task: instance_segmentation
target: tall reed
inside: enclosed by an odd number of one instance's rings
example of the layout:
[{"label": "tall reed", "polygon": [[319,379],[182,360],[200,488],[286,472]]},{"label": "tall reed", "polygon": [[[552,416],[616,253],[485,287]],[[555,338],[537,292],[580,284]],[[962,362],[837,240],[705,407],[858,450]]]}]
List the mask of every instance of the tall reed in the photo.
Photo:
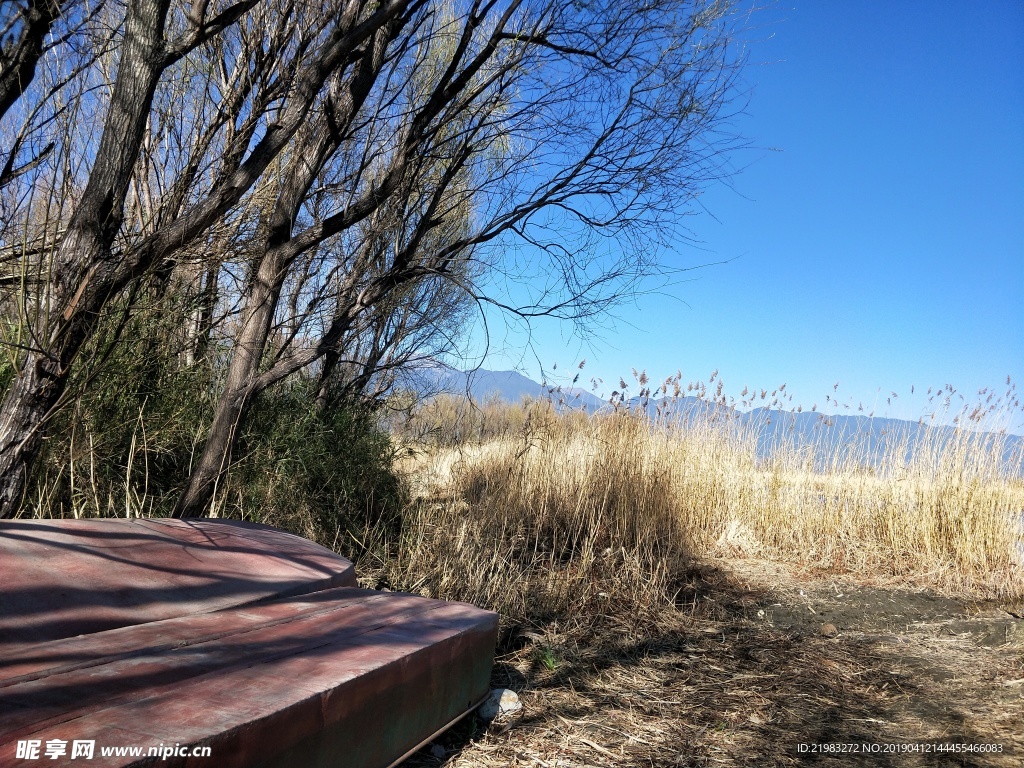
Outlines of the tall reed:
[{"label": "tall reed", "polygon": [[1024,595],[1020,528],[1015,514],[1024,509],[1024,456],[1007,451],[1006,437],[960,427],[891,435],[873,448],[872,456],[843,440],[810,442],[776,436],[766,453],[763,422],[737,419],[720,409],[692,410],[686,418],[666,416],[667,410],[615,408],[593,414],[560,413],[549,403],[473,406],[451,402],[434,405],[435,413],[476,413],[475,440],[438,440],[405,465],[417,484],[418,500],[407,513],[399,554],[385,567],[389,581],[435,594],[486,604],[520,618],[546,612],[599,610],[608,601],[625,601],[637,611],[670,598],[673,580],[693,555],[744,554],[951,590],[1009,597]]}]

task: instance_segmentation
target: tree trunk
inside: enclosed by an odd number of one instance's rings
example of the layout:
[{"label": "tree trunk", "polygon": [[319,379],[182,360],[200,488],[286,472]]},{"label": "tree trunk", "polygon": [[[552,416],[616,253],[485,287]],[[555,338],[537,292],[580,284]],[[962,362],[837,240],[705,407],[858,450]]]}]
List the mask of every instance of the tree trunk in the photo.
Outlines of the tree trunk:
[{"label": "tree trunk", "polygon": [[58,402],[65,388],[71,362],[97,322],[99,310],[108,298],[109,283],[119,265],[111,258],[110,247],[120,228],[126,194],[141,143],[157,82],[163,69],[163,30],[170,0],[134,0],[127,10],[124,48],[99,147],[87,185],[58,250],[51,276],[54,312],[48,319],[49,331],[46,349],[30,351],[0,405],[0,518],[13,516],[21,504],[30,470],[41,446],[45,419]]},{"label": "tree trunk", "polygon": [[247,301],[248,310],[241,328],[236,339],[223,391],[218,401],[213,421],[199,462],[193,469],[185,489],[179,497],[171,515],[178,518],[201,516],[208,511],[217,483],[231,464],[233,452],[252,397],[256,394],[253,385],[258,374],[281,288],[280,275],[282,271],[274,252],[269,252],[261,261]]},{"label": "tree trunk", "polygon": [[327,161],[341,144],[341,137],[367,97],[383,64],[387,46],[406,22],[402,19],[395,19],[375,30],[349,82],[336,81],[329,104],[300,139],[285,173],[280,193],[268,218],[267,235],[262,244],[263,253],[247,297],[245,318],[235,344],[224,388],[218,401],[212,425],[202,454],[172,512],[173,517],[192,517],[207,514],[217,484],[230,467],[237,442],[252,398],[258,393],[257,380],[277,306],[290,266],[301,253],[291,242],[293,226],[307,193]]},{"label": "tree trunk", "polygon": [[[0,51],[0,118],[15,103],[35,77],[36,64],[42,55],[46,38],[54,22],[62,12],[59,0],[30,0],[27,4],[15,14],[22,16],[22,25],[18,34],[5,40]],[[8,12],[16,13],[13,4]]]},{"label": "tree trunk", "polygon": [[32,459],[38,453],[42,442],[42,428],[46,416],[62,390],[52,362],[38,355],[32,355],[24,368],[11,384],[0,415],[0,517],[11,517],[20,508]]},{"label": "tree trunk", "polygon": [[201,292],[193,330],[193,343],[188,352],[190,365],[206,356],[209,346],[214,314],[218,298],[218,275],[220,267],[220,260],[214,260],[208,266],[201,287]]},{"label": "tree trunk", "polygon": [[331,396],[331,377],[340,359],[340,355],[336,348],[332,348],[326,352],[322,360],[322,366],[317,393],[314,406],[316,413],[321,414],[325,413],[330,404]]}]

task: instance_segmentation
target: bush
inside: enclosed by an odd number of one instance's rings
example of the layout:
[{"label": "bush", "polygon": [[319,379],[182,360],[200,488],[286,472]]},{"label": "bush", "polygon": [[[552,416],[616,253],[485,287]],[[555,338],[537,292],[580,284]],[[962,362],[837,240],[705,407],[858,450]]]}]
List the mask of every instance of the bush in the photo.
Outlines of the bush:
[{"label": "bush", "polygon": [[36,465],[26,511],[37,516],[159,516],[168,514],[187,478],[212,416],[218,372],[209,358],[185,365],[181,352],[168,342],[174,320],[155,311],[140,311],[122,327],[117,318],[105,317],[94,342],[86,348],[75,362],[66,392],[71,401],[47,424],[47,438]]},{"label": "bush", "polygon": [[[169,515],[203,447],[225,370],[225,350],[212,343],[202,357],[193,360],[173,338],[181,313],[137,306],[136,314],[121,327],[117,317],[105,317],[95,341],[77,360],[67,389],[72,401],[52,418],[23,513],[43,517],[91,517],[162,516]],[[238,460],[216,490],[213,514],[275,525],[358,557],[367,532],[397,527],[403,496],[401,484],[392,470],[392,442],[369,407],[353,401],[337,401],[322,411],[315,409],[315,382],[300,375],[261,395],[252,404],[236,453]],[[0,381],[10,371],[0,363]]]},{"label": "bush", "polygon": [[299,381],[287,387],[265,393],[256,401],[238,448],[239,459],[229,474],[223,496],[223,513],[290,530],[358,559],[366,550],[368,534],[397,529],[404,498],[403,487],[392,468],[394,453],[390,436],[379,427],[374,412],[364,404],[348,401],[334,403],[321,412],[314,407],[310,383]]}]

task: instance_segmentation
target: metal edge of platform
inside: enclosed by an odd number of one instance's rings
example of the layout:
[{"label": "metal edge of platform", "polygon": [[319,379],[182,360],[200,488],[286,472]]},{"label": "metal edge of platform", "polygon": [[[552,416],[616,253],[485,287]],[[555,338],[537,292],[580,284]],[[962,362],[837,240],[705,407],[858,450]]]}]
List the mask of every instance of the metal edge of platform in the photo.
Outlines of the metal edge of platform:
[{"label": "metal edge of platform", "polygon": [[462,720],[479,708],[489,696],[487,692],[479,700],[447,724],[432,734],[393,762],[389,764],[386,768],[396,768],[418,751],[426,746],[453,727]]}]

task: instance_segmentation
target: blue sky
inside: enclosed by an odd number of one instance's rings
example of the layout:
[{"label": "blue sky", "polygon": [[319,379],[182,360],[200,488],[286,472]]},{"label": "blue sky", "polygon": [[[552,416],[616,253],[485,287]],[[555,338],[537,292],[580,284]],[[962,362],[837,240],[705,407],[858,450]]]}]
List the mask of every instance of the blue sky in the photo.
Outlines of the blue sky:
[{"label": "blue sky", "polygon": [[[680,243],[662,256],[677,267],[730,259],[730,263],[689,274],[695,278],[623,306],[594,341],[580,342],[567,324],[535,323],[530,351],[524,335],[497,333],[484,368],[516,368],[535,379],[557,362],[560,371],[587,357],[586,378],[597,375],[611,383],[637,367],[659,379],[680,369],[686,382],[719,371],[729,393],[737,395],[747,385],[772,389],[785,382],[796,403],[822,405],[826,393],[853,404],[877,405],[877,414],[916,418],[927,405],[921,396],[929,388],[951,384],[971,400],[982,386],[1004,391],[1007,374],[1024,387],[1024,2],[835,2],[777,3],[752,18],[745,83],[750,89],[746,110],[730,126],[754,145],[733,158],[744,169],[727,185],[710,186],[700,201],[708,211],[685,222],[700,245]],[[891,390],[901,397],[886,405]]]}]

